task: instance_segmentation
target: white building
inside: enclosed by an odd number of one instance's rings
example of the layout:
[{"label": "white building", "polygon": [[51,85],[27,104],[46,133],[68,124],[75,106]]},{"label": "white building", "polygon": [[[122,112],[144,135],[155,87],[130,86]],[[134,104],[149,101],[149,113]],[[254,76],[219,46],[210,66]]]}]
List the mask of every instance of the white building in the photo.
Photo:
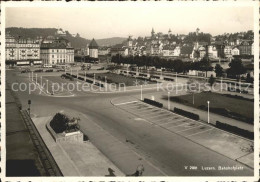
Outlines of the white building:
[{"label": "white building", "polygon": [[228,58],[232,57],[232,46],[225,46],[224,51],[225,57]]},{"label": "white building", "polygon": [[240,50],[236,47],[234,47],[231,52],[232,56],[235,55],[240,55]]},{"label": "white building", "polygon": [[56,39],[53,43],[42,43],[40,48],[41,56],[41,57],[43,64],[48,65],[62,64],[69,63],[74,63],[74,47],[73,49],[68,41],[68,40],[62,38],[58,38],[60,39]]},{"label": "white building", "polygon": [[218,58],[218,52],[215,46],[211,45],[209,45],[208,48],[208,56],[211,58]]},{"label": "white building", "polygon": [[5,41],[6,41],[5,56],[6,62],[7,64],[20,65],[26,65],[37,64],[41,64],[40,57],[40,45],[38,41],[37,40],[27,39],[20,39],[22,38],[16,39],[9,34],[7,33]]}]

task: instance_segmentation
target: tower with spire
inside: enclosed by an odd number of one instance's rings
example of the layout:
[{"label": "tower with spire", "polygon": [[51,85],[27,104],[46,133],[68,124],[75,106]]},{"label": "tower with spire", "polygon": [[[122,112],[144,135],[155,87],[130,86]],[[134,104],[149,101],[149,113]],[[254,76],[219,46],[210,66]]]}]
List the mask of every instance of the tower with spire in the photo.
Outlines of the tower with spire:
[{"label": "tower with spire", "polygon": [[129,35],[128,40],[127,38],[128,44],[127,42],[128,47],[132,47],[133,46],[133,42],[132,35]]},{"label": "tower with spire", "polygon": [[154,28],[152,28],[151,35],[152,39],[153,38],[155,33]]},{"label": "tower with spire", "polygon": [[171,28],[170,30],[169,28],[168,35],[169,40],[170,39],[172,34]]}]

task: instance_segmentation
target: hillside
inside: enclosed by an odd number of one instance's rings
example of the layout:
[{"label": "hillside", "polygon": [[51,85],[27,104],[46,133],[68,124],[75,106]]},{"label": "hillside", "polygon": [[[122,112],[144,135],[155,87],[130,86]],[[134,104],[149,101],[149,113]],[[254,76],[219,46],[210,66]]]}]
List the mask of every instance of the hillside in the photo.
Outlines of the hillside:
[{"label": "hillside", "polygon": [[107,46],[112,45],[119,44],[126,40],[126,38],[118,37],[112,37],[114,38],[99,39],[96,40],[98,44],[98,45],[103,46]]},{"label": "hillside", "polygon": [[[36,38],[39,36],[45,37],[50,36],[56,36],[56,33],[58,29],[54,28],[27,28],[9,27],[11,28],[6,28],[6,32],[10,32],[11,35],[16,37],[17,38],[19,37],[35,39]],[[91,40],[86,39],[79,36],[72,36],[68,31],[64,31],[66,32],[66,34],[65,38],[69,40],[74,48],[82,48],[86,47],[86,45],[90,43]],[[125,40],[127,39],[125,38],[118,37],[114,37],[112,38],[100,39],[96,39],[98,45],[103,46],[113,45],[121,43]]]}]

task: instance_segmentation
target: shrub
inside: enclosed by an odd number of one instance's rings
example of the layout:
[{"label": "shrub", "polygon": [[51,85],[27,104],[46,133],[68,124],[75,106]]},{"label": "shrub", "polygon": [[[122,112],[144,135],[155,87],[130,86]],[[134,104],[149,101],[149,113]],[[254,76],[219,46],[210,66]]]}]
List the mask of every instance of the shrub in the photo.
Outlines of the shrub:
[{"label": "shrub", "polygon": [[144,97],[144,102],[155,106],[161,108],[163,107],[163,104],[159,102],[145,98]]},{"label": "shrub", "polygon": [[92,84],[94,82],[92,80],[86,79],[86,83],[87,82]]},{"label": "shrub", "polygon": [[174,79],[172,78],[164,78],[164,80],[169,81],[174,81]]},{"label": "shrub", "polygon": [[254,139],[254,132],[250,132],[250,131],[239,128],[235,126],[234,126],[224,123],[217,121],[216,122],[216,127],[220,129],[222,129],[229,132],[240,135],[241,136],[251,139]]},{"label": "shrub", "polygon": [[100,87],[104,87],[104,84],[97,82],[96,81],[95,85]]},{"label": "shrub", "polygon": [[199,120],[199,115],[194,113],[183,110],[178,108],[174,107],[174,112],[176,113],[184,116],[195,120]]}]

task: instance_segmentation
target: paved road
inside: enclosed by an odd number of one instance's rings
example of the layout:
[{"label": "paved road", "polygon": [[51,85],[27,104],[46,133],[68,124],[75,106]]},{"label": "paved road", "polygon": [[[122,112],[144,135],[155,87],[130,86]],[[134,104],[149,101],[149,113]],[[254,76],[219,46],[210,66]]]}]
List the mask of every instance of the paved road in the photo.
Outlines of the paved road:
[{"label": "paved road", "polygon": [[[137,153],[154,166],[154,168],[161,170],[163,174],[171,176],[213,176],[211,175],[236,176],[238,175],[247,176],[253,175],[253,170],[237,162],[197,144],[183,137],[165,130],[146,122],[140,122],[136,117],[113,106],[110,101],[113,99],[126,96],[137,95],[139,91],[134,92],[101,94],[87,93],[82,94],[76,97],[60,98],[41,96],[36,93],[29,95],[24,92],[20,92],[19,94],[22,104],[26,107],[28,98],[32,100],[31,110],[34,115],[41,116],[51,115],[62,110],[73,110],[88,116],[89,119],[97,124],[120,141],[129,147],[129,149]],[[131,166],[131,159],[125,159],[124,163],[117,163],[117,161],[122,160],[122,156],[113,156],[113,160],[123,172],[127,174],[135,168],[127,169],[127,166]],[[105,145],[99,145],[98,142],[105,139],[93,134],[89,137],[94,137],[93,142],[108,158],[110,158],[108,149],[111,143],[102,143]],[[239,166],[244,168],[236,171],[230,170],[205,170],[205,167],[213,167],[217,168],[219,166]],[[19,82],[27,79],[20,77],[15,77],[14,72],[7,71],[7,78],[10,82],[17,81]],[[195,166],[199,168],[196,170],[185,169],[185,166]],[[89,126],[87,122],[85,124],[82,120],[81,125],[82,128],[88,128]],[[150,90],[144,92],[145,95],[155,91]],[[155,174],[146,174],[152,176]]]}]

